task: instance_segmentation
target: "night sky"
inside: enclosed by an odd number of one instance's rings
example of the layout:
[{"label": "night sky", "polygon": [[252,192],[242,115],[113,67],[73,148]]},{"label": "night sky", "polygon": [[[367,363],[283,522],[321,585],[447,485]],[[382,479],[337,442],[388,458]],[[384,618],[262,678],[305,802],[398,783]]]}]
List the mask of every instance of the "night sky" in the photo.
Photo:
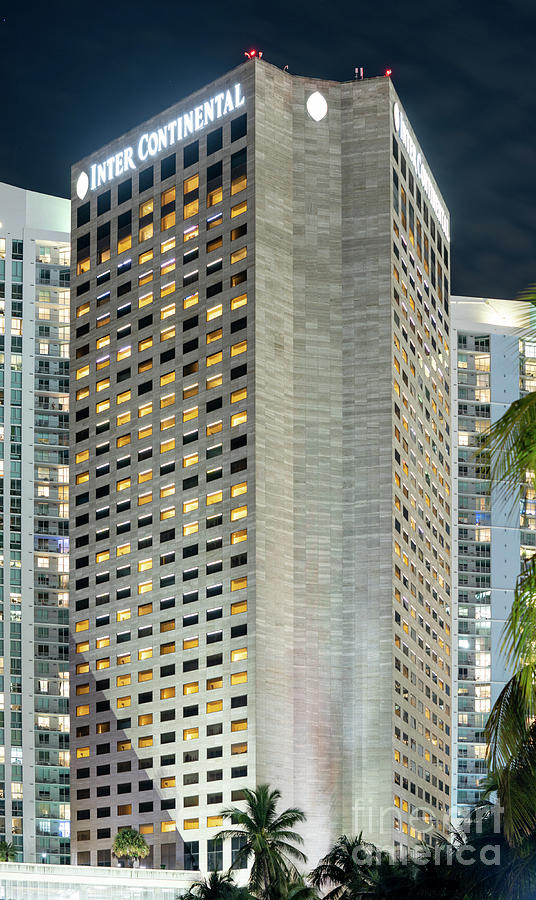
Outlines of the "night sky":
[{"label": "night sky", "polygon": [[262,48],[266,60],[281,67],[288,63],[290,73],[351,81],[354,65],[364,66],[366,76],[382,74],[387,66],[393,70],[393,80],[451,212],[453,293],[511,298],[536,280],[536,130],[534,74],[536,27],[535,0],[466,0],[462,2],[427,0],[349,2],[310,0],[227,2],[172,0],[117,2],[0,2],[0,181],[43,192],[68,196],[70,164],[242,62],[247,47]]}]

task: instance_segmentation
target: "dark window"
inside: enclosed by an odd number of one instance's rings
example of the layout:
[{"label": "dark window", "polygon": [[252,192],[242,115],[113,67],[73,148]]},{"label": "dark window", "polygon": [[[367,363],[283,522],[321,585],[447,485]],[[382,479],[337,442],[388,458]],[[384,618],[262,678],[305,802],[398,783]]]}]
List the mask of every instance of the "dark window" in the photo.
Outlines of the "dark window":
[{"label": "dark window", "polygon": [[222,127],[220,127],[211,132],[207,136],[207,156],[221,149],[223,145],[223,131]]},{"label": "dark window", "polygon": [[194,141],[194,142],[184,147],[183,154],[183,160],[185,169],[194,164],[198,162],[199,158],[199,141]]},{"label": "dark window", "polygon": [[132,196],[132,180],[133,179],[129,178],[122,182],[118,186],[118,205],[120,205],[128,200],[130,200]]},{"label": "dark window", "polygon": [[146,190],[152,187],[154,183],[154,167],[151,165],[139,173],[139,192],[141,193]]},{"label": "dark window", "polygon": [[246,135],[247,131],[247,115],[245,112],[244,114],[231,121],[231,142],[238,140]]},{"label": "dark window", "polygon": [[167,157],[161,161],[161,180],[163,181],[176,173],[176,158],[175,154],[170,155],[172,156]]},{"label": "dark window", "polygon": [[77,227],[80,227],[86,224],[90,221],[90,203],[89,201],[84,204],[78,207],[77,212]]},{"label": "dark window", "polygon": [[111,206],[111,190],[107,190],[101,194],[97,198],[97,215],[99,216],[110,210]]}]

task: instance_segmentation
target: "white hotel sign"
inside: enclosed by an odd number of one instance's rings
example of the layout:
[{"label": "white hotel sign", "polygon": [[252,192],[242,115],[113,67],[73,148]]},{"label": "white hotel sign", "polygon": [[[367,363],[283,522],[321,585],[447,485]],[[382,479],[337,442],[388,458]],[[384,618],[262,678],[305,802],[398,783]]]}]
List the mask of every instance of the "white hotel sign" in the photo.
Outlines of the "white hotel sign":
[{"label": "white hotel sign", "polygon": [[127,146],[101,163],[90,164],[89,175],[82,171],[77,180],[76,189],[79,199],[84,199],[88,191],[97,189],[131,170],[137,169],[138,163],[142,163],[200,131],[210,124],[243,106],[245,102],[241,84],[237,83],[230,89],[223,91],[168,122],[154,131],[142,134],[136,146]]}]

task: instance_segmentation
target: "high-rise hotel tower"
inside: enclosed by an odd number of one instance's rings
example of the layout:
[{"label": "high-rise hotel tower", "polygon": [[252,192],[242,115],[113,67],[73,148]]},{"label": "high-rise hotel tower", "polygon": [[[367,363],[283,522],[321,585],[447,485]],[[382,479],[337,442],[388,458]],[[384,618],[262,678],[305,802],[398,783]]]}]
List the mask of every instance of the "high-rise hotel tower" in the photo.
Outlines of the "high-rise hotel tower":
[{"label": "high-rise hotel tower", "polygon": [[73,300],[72,307],[72,707],[73,851],[78,863],[107,864],[116,828],[132,824],[152,846],[150,864],[203,869],[227,866],[236,847],[217,844],[221,808],[240,801],[243,788],[266,782],[281,789],[284,803],[306,810],[305,845],[312,864],[338,834],[360,832],[383,846],[410,845],[439,824],[450,808],[450,651],[449,216],[389,78],[337,83],[293,76],[257,59],[244,64],[72,167]]},{"label": "high-rise hotel tower", "polygon": [[70,201],[0,183],[0,675],[0,839],[13,844],[17,860],[28,862],[69,863],[69,826],[68,515],[68,470]]}]

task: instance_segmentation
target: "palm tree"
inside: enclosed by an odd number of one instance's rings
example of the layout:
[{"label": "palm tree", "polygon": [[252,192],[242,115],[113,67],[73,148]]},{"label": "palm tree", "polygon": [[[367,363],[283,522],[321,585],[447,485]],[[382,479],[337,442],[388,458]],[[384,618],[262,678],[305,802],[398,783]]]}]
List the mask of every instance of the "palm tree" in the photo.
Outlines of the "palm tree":
[{"label": "palm tree", "polygon": [[144,858],[149,855],[150,849],[142,835],[130,826],[119,830],[114,839],[112,850],[113,854],[118,858],[126,858],[128,864],[131,868],[134,860],[138,860]]},{"label": "palm tree", "polygon": [[14,861],[16,857],[16,852],[13,843],[6,842],[4,839],[0,843],[0,861],[9,862]]},{"label": "palm tree", "polygon": [[279,790],[271,790],[269,785],[263,784],[252,790],[244,789],[245,811],[235,806],[222,810],[221,815],[238,827],[223,829],[215,838],[222,840],[239,836],[243,842],[232,865],[238,868],[252,861],[249,882],[250,891],[264,900],[272,900],[275,896],[280,897],[285,891],[285,882],[290,878],[298,878],[296,863],[306,863],[306,857],[296,845],[304,844],[302,837],[293,830],[298,823],[305,821],[305,814],[299,808],[289,808],[278,814],[275,808],[282,795]]},{"label": "palm tree", "polygon": [[374,844],[364,841],[361,834],[357,837],[340,836],[332,848],[321,860],[310,876],[311,883],[318,888],[327,891],[324,895],[324,900],[363,900],[374,897],[381,898],[398,898],[414,892],[418,869],[411,859],[403,863],[393,858],[387,853],[378,849]]},{"label": "palm tree", "polygon": [[250,895],[247,888],[236,886],[231,872],[223,873],[215,871],[210,874],[208,878],[201,881],[195,882],[191,885],[182,900],[251,900]]}]

